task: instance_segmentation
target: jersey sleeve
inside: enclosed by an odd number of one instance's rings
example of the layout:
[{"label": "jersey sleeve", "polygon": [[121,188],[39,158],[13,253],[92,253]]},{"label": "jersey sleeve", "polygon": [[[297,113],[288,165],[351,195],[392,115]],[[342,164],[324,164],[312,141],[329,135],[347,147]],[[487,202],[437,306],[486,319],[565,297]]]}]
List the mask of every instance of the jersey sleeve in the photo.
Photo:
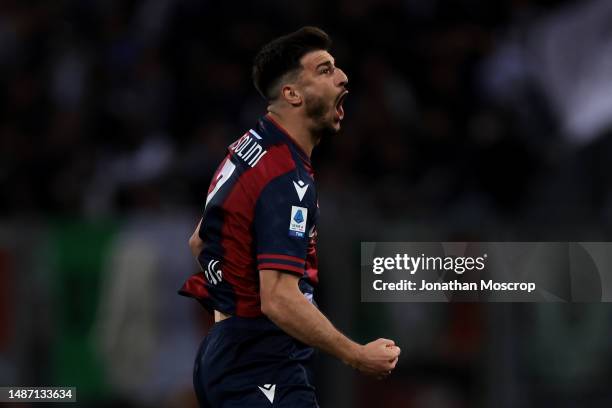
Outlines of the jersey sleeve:
[{"label": "jersey sleeve", "polygon": [[304,275],[308,243],[308,232],[311,227],[312,216],[309,212],[307,196],[308,191],[293,182],[292,172],[273,180],[264,188],[257,201],[254,220],[258,270],[267,269],[273,269],[302,276]]}]

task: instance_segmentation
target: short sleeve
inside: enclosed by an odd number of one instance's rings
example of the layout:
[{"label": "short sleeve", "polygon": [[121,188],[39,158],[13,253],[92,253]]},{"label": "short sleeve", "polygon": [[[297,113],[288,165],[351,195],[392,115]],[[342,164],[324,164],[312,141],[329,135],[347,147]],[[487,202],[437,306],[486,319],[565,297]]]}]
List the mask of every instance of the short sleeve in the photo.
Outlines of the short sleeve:
[{"label": "short sleeve", "polygon": [[273,180],[263,189],[256,204],[254,221],[258,270],[267,269],[273,269],[302,276],[305,272],[305,267],[309,237],[308,231],[310,230],[313,215],[309,211],[308,204],[310,195],[308,190],[310,186],[303,182],[294,180],[293,173],[289,173]]}]

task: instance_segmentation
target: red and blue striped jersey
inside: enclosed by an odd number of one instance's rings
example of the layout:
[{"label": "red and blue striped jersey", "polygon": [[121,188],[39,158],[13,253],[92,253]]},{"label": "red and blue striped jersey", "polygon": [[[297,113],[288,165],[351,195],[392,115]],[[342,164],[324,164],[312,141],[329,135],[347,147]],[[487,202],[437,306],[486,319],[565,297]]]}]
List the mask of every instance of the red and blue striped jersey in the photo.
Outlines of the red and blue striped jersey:
[{"label": "red and blue striped jersey", "polygon": [[196,299],[209,310],[215,309],[228,314],[245,317],[262,316],[259,291],[259,270],[270,269],[298,275],[300,289],[310,301],[318,278],[316,247],[319,208],[313,173],[309,157],[293,140],[290,135],[268,116],[263,116],[256,125],[228,147],[228,153],[217,169],[209,188],[199,235],[203,242],[203,248],[197,259],[203,272],[192,275],[185,283],[179,293]]}]

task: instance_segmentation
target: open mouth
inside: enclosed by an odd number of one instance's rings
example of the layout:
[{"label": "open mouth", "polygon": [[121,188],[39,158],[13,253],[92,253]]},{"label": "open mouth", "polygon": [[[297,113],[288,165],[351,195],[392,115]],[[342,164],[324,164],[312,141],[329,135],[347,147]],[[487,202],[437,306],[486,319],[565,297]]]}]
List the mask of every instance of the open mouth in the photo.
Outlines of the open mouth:
[{"label": "open mouth", "polygon": [[346,90],[342,92],[341,93],[338,98],[336,104],[336,116],[338,120],[342,120],[344,116],[344,113],[343,104],[347,94],[349,93]]}]

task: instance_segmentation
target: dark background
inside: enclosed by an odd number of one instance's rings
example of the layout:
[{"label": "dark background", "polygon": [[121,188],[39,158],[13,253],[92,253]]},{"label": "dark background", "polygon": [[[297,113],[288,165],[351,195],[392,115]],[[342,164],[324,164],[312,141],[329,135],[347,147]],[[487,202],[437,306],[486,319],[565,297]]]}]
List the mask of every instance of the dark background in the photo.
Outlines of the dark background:
[{"label": "dark background", "polygon": [[610,241],[612,220],[611,147],[612,115],[612,8],[609,2],[542,0],[374,0],[219,2],[188,0],[127,1],[123,0],[42,1],[2,0],[0,12],[0,385],[76,385],[82,405],[194,406],[190,375],[194,357],[210,319],[193,301],[175,295],[182,282],[197,269],[186,243],[201,213],[208,183],[226,148],[265,112],[265,105],[250,82],[250,64],[259,47],[275,37],[306,25],[319,25],[333,37],[336,63],[349,75],[349,89],[342,135],[322,142],[313,157],[321,204],[319,304],[341,330],[362,343],[381,337],[393,338],[404,349],[397,370],[384,383],[361,377],[327,355],[318,360],[318,394],[323,407],[591,407],[611,406],[612,310],[607,304],[440,304],[360,303],[359,250],[361,241]]}]

